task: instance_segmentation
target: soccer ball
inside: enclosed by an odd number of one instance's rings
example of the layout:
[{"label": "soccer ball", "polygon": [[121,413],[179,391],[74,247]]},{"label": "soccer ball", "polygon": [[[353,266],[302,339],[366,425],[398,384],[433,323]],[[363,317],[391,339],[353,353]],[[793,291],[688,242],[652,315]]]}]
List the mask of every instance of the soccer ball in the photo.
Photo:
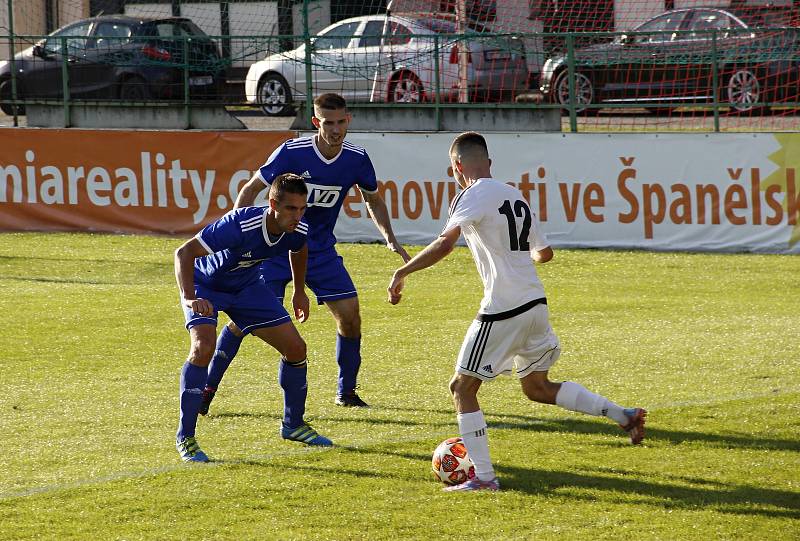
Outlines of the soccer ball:
[{"label": "soccer ball", "polygon": [[439,444],[433,453],[432,462],[432,470],[436,479],[448,485],[457,485],[475,477],[475,473],[474,466],[461,437],[454,437],[446,440]]}]

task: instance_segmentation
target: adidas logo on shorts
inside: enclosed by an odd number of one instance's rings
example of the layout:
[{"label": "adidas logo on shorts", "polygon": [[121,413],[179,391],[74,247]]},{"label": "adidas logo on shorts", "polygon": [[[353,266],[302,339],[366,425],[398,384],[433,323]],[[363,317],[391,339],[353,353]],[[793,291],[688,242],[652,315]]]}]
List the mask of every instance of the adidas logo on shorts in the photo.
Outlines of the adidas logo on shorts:
[{"label": "adidas logo on shorts", "polygon": [[481,368],[484,372],[493,373],[491,366],[492,365],[486,365]]}]

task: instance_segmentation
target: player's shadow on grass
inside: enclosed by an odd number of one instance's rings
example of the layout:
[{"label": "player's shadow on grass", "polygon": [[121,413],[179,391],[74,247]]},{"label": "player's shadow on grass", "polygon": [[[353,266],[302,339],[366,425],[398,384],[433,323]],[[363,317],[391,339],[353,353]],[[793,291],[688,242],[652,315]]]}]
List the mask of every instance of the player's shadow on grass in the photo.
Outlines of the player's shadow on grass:
[{"label": "player's shadow on grass", "polygon": [[[543,496],[552,495],[561,499],[568,498],[597,503],[605,500],[611,504],[622,503],[652,506],[661,509],[685,509],[692,510],[711,508],[723,513],[790,518],[800,518],[800,494],[796,492],[720,482],[718,481],[633,471],[610,470],[599,468],[580,471],[548,470],[498,465],[496,469],[504,490],[512,490]],[[430,456],[376,447],[359,448],[343,446],[336,446],[340,451],[362,455],[374,454],[395,456],[418,461],[421,472],[430,467]],[[374,477],[374,471],[351,470],[346,473],[361,477]],[[298,469],[315,468],[315,466],[297,465]],[[652,477],[654,482],[642,478]]]},{"label": "player's shadow on grass", "polygon": [[[718,447],[794,451],[800,452],[800,440],[790,439],[756,437],[744,435],[673,430],[659,428],[652,415],[648,416],[645,441],[662,442],[673,444],[680,444],[688,442],[700,442]],[[545,419],[522,415],[498,413],[487,415],[487,425],[493,429],[533,430],[540,432],[555,432],[589,434],[611,434],[620,432],[615,424],[604,419],[596,420],[592,418],[576,419]]]},{"label": "player's shadow on grass", "polygon": [[0,280],[31,282],[51,283],[60,284],[71,284],[94,285],[102,285],[119,284],[116,282],[104,281],[100,280],[78,279],[52,278],[38,277],[6,276],[0,276]]},{"label": "player's shadow on grass", "polygon": [[[376,409],[367,414],[357,415],[355,411],[353,417],[344,417],[328,415],[322,415],[310,418],[314,425],[332,423],[365,423],[376,426],[423,427],[427,429],[445,427],[454,425],[452,414],[448,412],[440,421],[424,420],[409,418],[392,418],[380,415],[380,410]],[[283,418],[280,414],[271,412],[227,411],[211,412],[206,418],[212,421],[216,419],[222,420],[227,419],[267,419],[279,421]]]},{"label": "player's shadow on grass", "polygon": [[[650,441],[677,444],[689,442],[701,442],[719,447],[734,448],[779,450],[800,452],[800,440],[756,437],[742,435],[673,430],[659,428],[651,413],[646,428],[646,442]],[[488,428],[500,429],[528,430],[542,432],[572,433],[597,435],[604,434],[622,434],[616,425],[608,420],[589,417],[570,419],[556,419],[505,413],[486,413]],[[382,407],[381,410],[416,413],[431,413],[444,415],[449,421],[438,423],[427,423],[431,426],[453,426],[454,431],[457,431],[453,411],[432,409],[405,407]],[[408,421],[397,423],[412,425],[421,423]],[[372,419],[364,418],[360,422],[372,422]]]}]

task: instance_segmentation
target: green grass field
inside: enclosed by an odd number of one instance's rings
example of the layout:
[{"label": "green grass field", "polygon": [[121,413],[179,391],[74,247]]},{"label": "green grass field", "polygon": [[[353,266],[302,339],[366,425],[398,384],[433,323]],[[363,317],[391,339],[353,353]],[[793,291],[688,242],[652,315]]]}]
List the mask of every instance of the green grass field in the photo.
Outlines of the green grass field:
[{"label": "green grass field", "polygon": [[554,379],[573,379],[621,404],[649,409],[647,440],[635,448],[612,422],[526,401],[515,379],[505,378],[484,386],[480,395],[489,426],[490,449],[504,490],[497,493],[445,494],[429,473],[431,450],[458,431],[447,385],[463,334],[477,310],[482,290],[468,250],[460,248],[440,265],[409,277],[403,303],[393,307],[385,301],[385,288],[398,258],[377,244],[339,246],[360,290],[365,337],[360,394],[375,406],[369,412],[335,408],[334,320],[319,306],[300,329],[310,348],[308,419],[337,445],[331,449],[309,449],[278,438],[282,398],[277,383],[277,353],[254,338],[247,339],[223,382],[210,416],[199,421],[198,439],[215,463],[184,466],[174,449],[179,371],[189,347],[172,270],[172,252],[182,240],[169,238],[70,234],[1,234],[0,243],[0,310],[7,315],[0,347],[0,539],[339,539],[800,539],[800,353],[797,339],[799,258],[790,256],[725,255],[561,250],[541,271],[554,325],[564,352],[551,373]]}]

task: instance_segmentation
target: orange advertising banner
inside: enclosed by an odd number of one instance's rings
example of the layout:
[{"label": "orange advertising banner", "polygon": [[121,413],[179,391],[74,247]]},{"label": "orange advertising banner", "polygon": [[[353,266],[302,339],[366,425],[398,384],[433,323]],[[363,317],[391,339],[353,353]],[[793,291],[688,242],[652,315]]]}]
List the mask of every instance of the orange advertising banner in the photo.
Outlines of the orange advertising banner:
[{"label": "orange advertising banner", "polygon": [[247,181],[281,143],[297,134],[291,131],[271,132],[222,131],[216,132],[86,130],[66,129],[10,129],[0,129],[0,230],[81,231],[174,234],[193,234],[203,226],[231,209],[240,185]]}]

